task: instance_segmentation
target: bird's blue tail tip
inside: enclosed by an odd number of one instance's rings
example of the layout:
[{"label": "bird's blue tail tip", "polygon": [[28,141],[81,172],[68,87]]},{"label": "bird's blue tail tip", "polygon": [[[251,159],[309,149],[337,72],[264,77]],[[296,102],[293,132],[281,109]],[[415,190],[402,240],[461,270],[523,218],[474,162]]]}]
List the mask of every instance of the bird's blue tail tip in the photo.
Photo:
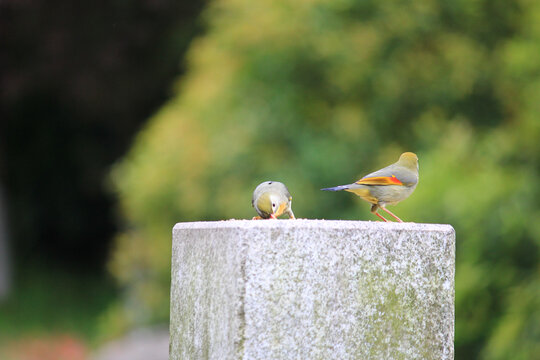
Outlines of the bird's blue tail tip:
[{"label": "bird's blue tail tip", "polygon": [[320,189],[323,191],[338,191],[346,189],[348,187],[345,185],[341,185],[343,186],[339,186],[327,188]]}]

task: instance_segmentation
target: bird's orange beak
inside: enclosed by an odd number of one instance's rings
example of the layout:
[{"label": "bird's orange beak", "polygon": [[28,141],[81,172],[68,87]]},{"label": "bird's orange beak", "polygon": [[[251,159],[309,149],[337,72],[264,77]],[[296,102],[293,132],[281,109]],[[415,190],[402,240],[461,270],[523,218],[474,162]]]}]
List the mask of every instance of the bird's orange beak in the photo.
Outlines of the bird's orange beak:
[{"label": "bird's orange beak", "polygon": [[281,203],[278,208],[274,214],[276,218],[282,215],[285,210],[287,205],[286,203]]}]

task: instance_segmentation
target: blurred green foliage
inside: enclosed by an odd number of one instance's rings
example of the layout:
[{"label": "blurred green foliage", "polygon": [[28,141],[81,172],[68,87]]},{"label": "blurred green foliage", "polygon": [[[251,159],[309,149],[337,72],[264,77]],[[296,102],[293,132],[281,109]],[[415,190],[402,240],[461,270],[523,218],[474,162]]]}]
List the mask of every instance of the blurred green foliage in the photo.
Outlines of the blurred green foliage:
[{"label": "blurred green foliage", "polygon": [[279,180],[287,184],[294,198],[294,213],[301,218],[377,220],[369,213],[369,205],[347,193],[324,193],[319,188],[346,183],[397,159],[402,151],[416,151],[420,160],[420,184],[411,198],[394,208],[399,216],[409,221],[453,224],[457,232],[456,315],[456,357],[462,359],[529,359],[540,352],[540,173],[540,2],[524,0],[511,2],[486,0],[390,2],[349,0],[259,1],[232,0],[214,2],[206,8],[207,34],[195,41],[188,53],[189,72],[179,80],[175,96],[156,114],[141,133],[128,156],[114,170],[111,178],[118,192],[126,222],[124,232],[118,236],[110,268],[125,288],[132,322],[168,321],[171,227],[175,222],[253,217],[250,201],[252,189],[263,180]]},{"label": "blurred green foliage", "polygon": [[0,358],[4,359],[3,355],[4,345],[18,339],[38,338],[55,334],[66,334],[83,339],[89,345],[99,344],[104,337],[113,336],[112,331],[109,327],[106,332],[101,331],[103,309],[114,304],[117,298],[113,281],[97,275],[79,274],[67,273],[59,267],[49,268],[45,271],[40,267],[35,268],[27,267],[16,274],[14,281],[14,286],[9,295],[0,302]]}]

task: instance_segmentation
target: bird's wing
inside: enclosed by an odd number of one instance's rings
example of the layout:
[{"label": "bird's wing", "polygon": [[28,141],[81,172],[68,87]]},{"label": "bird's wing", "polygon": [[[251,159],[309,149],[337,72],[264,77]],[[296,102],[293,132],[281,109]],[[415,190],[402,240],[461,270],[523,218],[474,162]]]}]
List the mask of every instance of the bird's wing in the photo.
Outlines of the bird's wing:
[{"label": "bird's wing", "polygon": [[365,177],[355,182],[355,184],[364,185],[403,185],[403,184],[394,174],[390,176]]},{"label": "bird's wing", "polygon": [[356,182],[354,184],[365,185],[395,185],[410,186],[416,184],[418,181],[417,175],[414,172],[406,170],[400,167],[395,166],[393,163],[392,165],[367,175]]},{"label": "bird's wing", "polygon": [[394,168],[392,172],[392,176],[393,174],[403,185],[408,186],[412,186],[417,184],[418,182],[418,173],[409,170],[401,167],[402,168]]}]

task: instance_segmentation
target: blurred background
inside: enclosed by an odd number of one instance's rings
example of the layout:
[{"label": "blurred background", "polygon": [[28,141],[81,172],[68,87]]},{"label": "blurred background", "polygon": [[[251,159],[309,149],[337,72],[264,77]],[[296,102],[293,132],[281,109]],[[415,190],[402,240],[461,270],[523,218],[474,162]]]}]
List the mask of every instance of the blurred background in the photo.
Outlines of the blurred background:
[{"label": "blurred background", "polygon": [[16,359],[79,359],[88,359],[112,341],[138,330],[162,332],[168,323],[171,229],[175,222],[252,217],[251,192],[259,182],[269,179],[285,182],[294,197],[294,213],[301,218],[377,220],[369,213],[369,205],[347,193],[327,194],[318,189],[344,183],[397,160],[402,151],[414,151],[420,158],[420,182],[414,195],[394,209],[406,221],[452,224],[457,235],[455,359],[533,359],[540,354],[540,2],[495,0],[387,2],[371,0],[228,0],[198,1],[146,0],[75,3],[69,1],[5,0],[0,3],[0,358]]}]

